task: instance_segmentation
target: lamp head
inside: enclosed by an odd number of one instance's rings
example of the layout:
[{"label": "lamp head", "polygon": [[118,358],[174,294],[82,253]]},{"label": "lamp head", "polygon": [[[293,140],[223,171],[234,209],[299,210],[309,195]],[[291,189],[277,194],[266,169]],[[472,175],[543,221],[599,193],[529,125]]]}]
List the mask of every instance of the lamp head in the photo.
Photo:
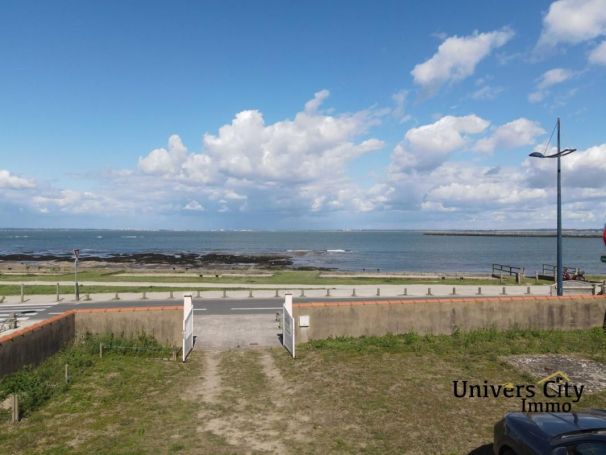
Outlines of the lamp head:
[{"label": "lamp head", "polygon": [[544,158],[546,156],[539,152],[534,152],[528,155],[531,157],[542,158]]}]

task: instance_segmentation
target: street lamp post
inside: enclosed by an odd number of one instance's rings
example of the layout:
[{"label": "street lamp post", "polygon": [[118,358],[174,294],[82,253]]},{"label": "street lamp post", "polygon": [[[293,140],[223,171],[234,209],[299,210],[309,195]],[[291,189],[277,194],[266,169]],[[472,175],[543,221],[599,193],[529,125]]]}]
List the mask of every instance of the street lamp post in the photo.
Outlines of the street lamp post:
[{"label": "street lamp post", "polygon": [[75,262],[74,261],[75,269],[75,273],[74,277],[75,281],[75,300],[79,302],[79,295],[78,272],[78,262],[80,253],[80,249],[74,249],[73,251]]},{"label": "street lamp post", "polygon": [[538,152],[533,152],[528,156],[539,158],[557,158],[557,272],[557,296],[563,296],[563,270],[562,247],[562,231],[561,186],[561,157],[568,155],[576,151],[576,149],[567,149],[561,150],[560,137],[560,119],[558,116],[557,123],[557,152],[554,154],[548,155]]}]

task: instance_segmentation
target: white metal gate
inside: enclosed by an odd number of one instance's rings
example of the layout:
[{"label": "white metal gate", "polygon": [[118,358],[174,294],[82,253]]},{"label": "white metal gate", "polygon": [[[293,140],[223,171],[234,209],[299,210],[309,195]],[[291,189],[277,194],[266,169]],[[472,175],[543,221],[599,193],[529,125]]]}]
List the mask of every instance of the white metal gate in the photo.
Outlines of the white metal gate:
[{"label": "white metal gate", "polygon": [[291,354],[294,359],[295,355],[295,329],[292,304],[292,294],[285,294],[285,300],[283,305],[282,320],[282,341],[283,345]]},{"label": "white metal gate", "polygon": [[193,348],[193,342],[194,338],[193,331],[194,315],[192,298],[192,294],[185,294],[184,299],[183,330],[183,335],[182,358],[183,362],[185,362],[189,354]]}]

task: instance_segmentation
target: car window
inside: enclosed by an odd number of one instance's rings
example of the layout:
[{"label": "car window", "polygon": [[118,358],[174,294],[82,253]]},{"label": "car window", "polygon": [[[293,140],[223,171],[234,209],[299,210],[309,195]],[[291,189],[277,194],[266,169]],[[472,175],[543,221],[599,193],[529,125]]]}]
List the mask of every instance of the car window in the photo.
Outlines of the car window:
[{"label": "car window", "polygon": [[574,447],[570,447],[568,451],[568,455],[606,455],[606,443],[596,442],[589,442],[580,444]]}]

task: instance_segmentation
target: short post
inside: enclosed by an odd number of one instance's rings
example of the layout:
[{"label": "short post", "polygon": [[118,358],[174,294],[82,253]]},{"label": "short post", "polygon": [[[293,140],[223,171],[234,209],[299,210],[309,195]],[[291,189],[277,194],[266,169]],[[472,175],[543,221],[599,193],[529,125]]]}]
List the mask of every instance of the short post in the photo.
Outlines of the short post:
[{"label": "short post", "polygon": [[142,300],[146,300],[147,299],[146,292],[147,291],[143,291],[142,294],[141,300],[142,298]]},{"label": "short post", "polygon": [[376,295],[378,297],[381,295],[380,288],[377,288]]},{"label": "short post", "polygon": [[305,293],[304,289],[301,289],[300,292],[300,297],[305,297]]},{"label": "short post", "polygon": [[592,287],[592,295],[597,295],[597,288],[596,284],[593,284]]},{"label": "short post", "polygon": [[223,292],[222,297],[225,298],[227,297],[227,293],[226,289],[223,289]]},{"label": "short post", "polygon": [[355,288],[353,288],[352,293],[352,297],[356,297],[356,292]]},{"label": "short post", "polygon": [[455,296],[456,294],[456,287],[453,287],[452,291],[452,295]]},{"label": "short post", "polygon": [[5,299],[5,296],[3,295],[1,296],[0,297],[0,303],[3,303]]},{"label": "short post", "polygon": [[279,291],[277,288],[275,291],[275,297],[279,297]]},{"label": "short post", "polygon": [[477,291],[476,295],[480,295],[478,296],[482,295],[482,288],[480,287],[478,287],[478,291]]},{"label": "short post", "polygon": [[528,295],[531,295],[531,289],[529,285],[527,288],[526,294]]},{"label": "short post", "polygon": [[201,298],[200,290],[197,290],[196,294],[196,298]]},{"label": "short post", "polygon": [[404,288],[403,291],[403,296],[407,296],[407,288]]},{"label": "short post", "polygon": [[539,271],[535,272],[535,284],[538,284],[539,280],[539,272],[537,272]]},{"label": "short post", "polygon": [[60,294],[60,286],[58,282],[56,285],[56,301],[59,302],[61,301]]},{"label": "short post", "polygon": [[252,298],[253,298],[253,292],[251,288],[249,291],[249,296],[247,297]]},{"label": "short post", "polygon": [[113,299],[111,300],[120,300],[119,293],[117,292],[115,292],[115,295]]},{"label": "short post", "polygon": [[506,289],[504,285],[502,288],[502,291],[501,295],[506,295]]},{"label": "short post", "polygon": [[23,303],[24,303],[24,284],[22,283],[20,287],[20,302]]},{"label": "short post", "polygon": [[427,295],[426,293],[427,296],[432,296],[432,294],[431,287],[429,287],[427,291]]},{"label": "short post", "polygon": [[173,291],[171,291],[173,290],[169,291],[169,299],[174,299]]},{"label": "short post", "polygon": [[102,358],[103,356],[103,343],[100,343],[99,346],[99,357]]},{"label": "short post", "polygon": [[328,287],[326,290],[326,297],[330,297],[331,295],[330,290]]},{"label": "short post", "polygon": [[68,364],[66,363],[64,368],[65,382],[67,384],[69,384],[69,375]]},{"label": "short post", "polygon": [[12,412],[11,419],[12,423],[16,423],[19,422],[20,418],[19,407],[19,403],[18,394],[14,393],[12,395]]},{"label": "short post", "polygon": [[606,295],[606,280],[603,280],[602,283],[602,288],[601,295]]},{"label": "short post", "polygon": [[499,279],[500,284],[502,284],[503,280],[503,274],[501,270],[500,274]]}]

